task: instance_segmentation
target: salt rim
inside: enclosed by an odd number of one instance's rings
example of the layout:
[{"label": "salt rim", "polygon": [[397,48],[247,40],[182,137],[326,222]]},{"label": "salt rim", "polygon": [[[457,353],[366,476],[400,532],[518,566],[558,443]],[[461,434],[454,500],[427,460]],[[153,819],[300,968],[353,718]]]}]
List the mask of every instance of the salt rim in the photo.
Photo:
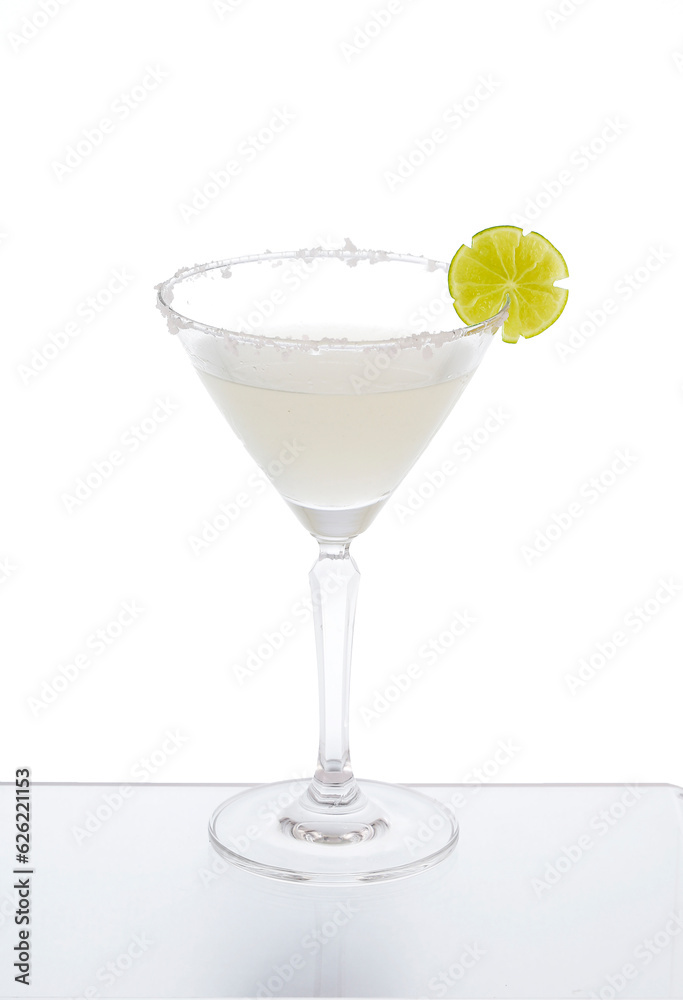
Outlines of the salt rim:
[{"label": "salt rim", "polygon": [[509,295],[498,313],[478,324],[435,333],[426,331],[392,339],[354,341],[343,338],[322,338],[318,340],[272,337],[265,335],[238,332],[202,323],[178,312],[172,306],[174,285],[187,279],[194,280],[205,272],[219,268],[224,278],[231,277],[233,266],[243,263],[271,261],[282,263],[287,259],[306,258],[338,258],[353,268],[360,260],[367,260],[372,265],[384,262],[400,261],[421,264],[429,271],[441,270],[448,273],[448,263],[414,255],[403,255],[386,251],[360,250],[347,238],[343,249],[329,249],[321,247],[250,255],[181,268],[170,278],[156,286],[157,296],[157,307],[164,316],[171,334],[177,334],[183,329],[191,329],[211,336],[222,337],[229,343],[239,343],[259,347],[269,346],[289,350],[293,348],[311,353],[319,353],[321,349],[348,350],[378,349],[385,350],[440,346],[450,341],[482,332],[496,332],[508,316],[510,304]]}]

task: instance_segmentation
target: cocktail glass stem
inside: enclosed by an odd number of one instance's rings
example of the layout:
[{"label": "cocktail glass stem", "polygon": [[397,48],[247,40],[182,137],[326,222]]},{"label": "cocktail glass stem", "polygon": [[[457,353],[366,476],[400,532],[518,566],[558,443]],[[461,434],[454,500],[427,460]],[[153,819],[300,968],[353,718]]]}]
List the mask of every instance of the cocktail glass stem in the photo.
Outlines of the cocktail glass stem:
[{"label": "cocktail glass stem", "polygon": [[307,792],[308,800],[324,810],[358,806],[361,794],[352,771],[349,748],[349,709],[351,657],[355,612],[360,573],[349,551],[350,541],[331,542],[321,541],[318,559],[311,571],[310,577],[319,677],[320,735],[317,767]]}]

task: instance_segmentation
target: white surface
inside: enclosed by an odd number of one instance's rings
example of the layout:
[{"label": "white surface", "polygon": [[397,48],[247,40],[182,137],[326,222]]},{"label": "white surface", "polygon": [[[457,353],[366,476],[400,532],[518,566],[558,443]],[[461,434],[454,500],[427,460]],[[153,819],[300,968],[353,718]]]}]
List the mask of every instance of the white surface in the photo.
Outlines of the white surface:
[{"label": "white surface", "polygon": [[[37,780],[269,781],[310,772],[316,745],[314,648],[305,584],[316,548],[231,434],[154,308],[153,286],[182,264],[351,236],[357,245],[448,257],[476,231],[489,225],[519,222],[529,198],[550,203],[531,224],[563,250],[571,275],[569,305],[556,328],[527,343],[494,345],[456,411],[354,553],[362,573],[353,685],[352,748],[358,772],[381,780],[465,782],[475,769],[497,781],[680,781],[681,543],[680,120],[683,79],[683,22],[675,0],[590,0],[577,6],[555,0],[402,3],[402,10],[358,53],[347,46],[384,3],[262,0],[168,1],[69,3],[14,52],[11,35],[40,10],[38,2],[7,0],[1,14],[3,110],[2,207],[0,214],[3,328],[1,369],[3,511],[0,531],[2,646],[0,754],[5,779],[27,764]],[[99,146],[68,174],[54,164],[104,117],[112,124]],[[72,321],[81,332],[26,385],[20,370]],[[37,715],[28,702],[80,655],[90,665]],[[616,655],[573,695],[566,679],[605,642]],[[387,176],[437,128],[434,153],[402,184]],[[413,663],[422,671],[389,709],[373,718],[367,709]],[[230,183],[188,222],[183,208],[218,169]],[[570,527],[529,565],[523,552],[558,516]],[[81,503],[68,500],[98,463],[113,473]],[[198,555],[191,546],[206,521],[233,522]],[[592,313],[599,332],[569,355],[566,347]],[[113,301],[93,317],[85,300],[112,282]],[[120,636],[101,643],[93,634],[121,616]],[[626,277],[640,267],[643,284],[629,295]],[[634,610],[649,601],[654,615],[639,624]],[[277,652],[257,660],[267,632]],[[435,495],[408,514],[420,488]],[[258,667],[240,684],[234,666]],[[672,600],[658,581],[676,581]]]},{"label": "white surface", "polygon": [[[451,858],[422,875],[393,883],[331,887],[274,882],[234,869],[208,847],[204,816],[235,789],[217,786],[33,786],[34,811],[44,819],[32,845],[33,972],[30,988],[21,987],[22,997],[164,997],[271,996],[584,998],[683,998],[683,914],[681,896],[681,790],[665,786],[431,787],[420,790],[454,806],[461,826],[461,838]],[[19,995],[8,973],[16,927],[0,922],[0,997]],[[4,839],[0,851],[2,903],[13,897],[11,849]],[[0,788],[0,808],[9,812],[13,787]]]}]

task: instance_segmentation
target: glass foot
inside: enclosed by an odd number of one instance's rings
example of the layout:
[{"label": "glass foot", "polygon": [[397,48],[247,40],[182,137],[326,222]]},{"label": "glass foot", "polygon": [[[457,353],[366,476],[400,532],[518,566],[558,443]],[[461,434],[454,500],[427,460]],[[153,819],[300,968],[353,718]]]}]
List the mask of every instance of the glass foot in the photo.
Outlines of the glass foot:
[{"label": "glass foot", "polygon": [[370,781],[359,781],[360,796],[345,808],[318,806],[307,795],[308,782],[284,782],[249,788],[217,807],[209,824],[210,839],[215,849],[234,864],[260,875],[276,879],[334,884],[381,881],[411,876],[435,865],[452,851],[458,840],[458,823],[449,807],[407,787]]}]

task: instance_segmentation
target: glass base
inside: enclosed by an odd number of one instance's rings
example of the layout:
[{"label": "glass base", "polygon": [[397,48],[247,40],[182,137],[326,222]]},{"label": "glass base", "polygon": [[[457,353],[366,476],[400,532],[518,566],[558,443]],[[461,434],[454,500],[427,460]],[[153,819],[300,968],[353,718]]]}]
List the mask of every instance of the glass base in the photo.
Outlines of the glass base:
[{"label": "glass base", "polygon": [[359,781],[360,796],[353,804],[342,809],[316,805],[306,793],[307,783],[281,782],[252,788],[227,800],[216,809],[209,824],[210,839],[216,850],[233,863],[259,875],[290,881],[336,884],[382,881],[414,875],[438,863],[452,851],[458,840],[458,824],[450,807],[409,788],[370,781]]}]

